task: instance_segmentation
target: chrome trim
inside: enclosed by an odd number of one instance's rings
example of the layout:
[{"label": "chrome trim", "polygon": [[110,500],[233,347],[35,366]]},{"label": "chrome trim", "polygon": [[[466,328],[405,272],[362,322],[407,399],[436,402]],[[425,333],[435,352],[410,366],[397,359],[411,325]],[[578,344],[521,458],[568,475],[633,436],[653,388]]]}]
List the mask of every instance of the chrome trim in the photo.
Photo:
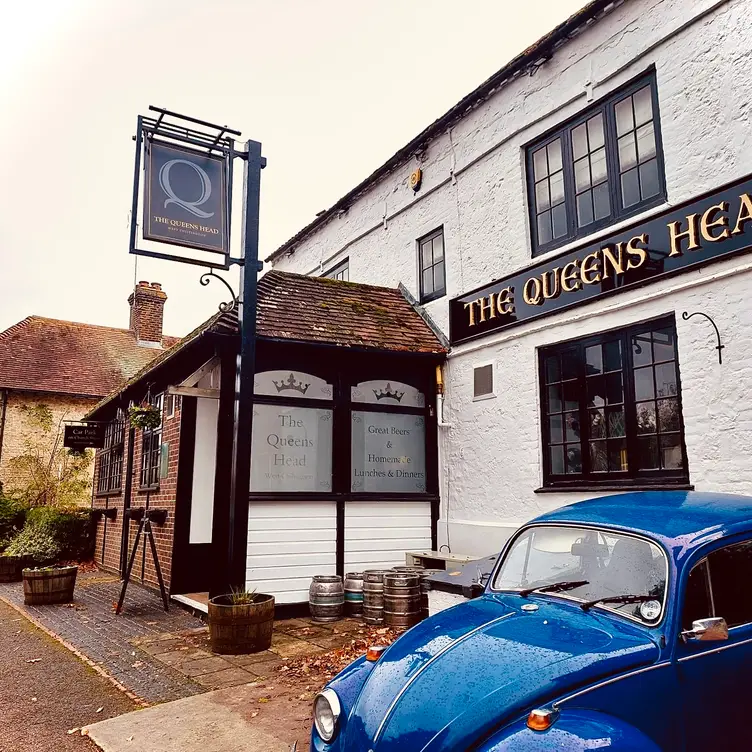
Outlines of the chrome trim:
[{"label": "chrome trim", "polygon": [[[507,554],[516,539],[528,530],[541,527],[568,527],[610,533],[639,539],[657,547],[662,553],[665,566],[665,583],[661,604],[662,608],[661,619],[653,624],[637,617],[622,612],[604,605],[597,604],[593,607],[609,612],[634,622],[644,627],[651,629],[657,628],[664,622],[668,607],[670,572],[669,558],[668,553],[661,542],[646,535],[621,528],[604,525],[597,526],[573,522],[541,521],[524,526],[506,543],[503,551],[489,581],[488,590],[492,593],[517,593],[525,588],[509,589],[497,589],[493,587],[493,583],[503,564]],[[579,599],[566,593],[533,593],[540,597],[548,596],[562,599],[581,604],[585,599]]]},{"label": "chrome trim", "polygon": [[752,643],[752,638],[744,640],[734,643],[727,644],[711,649],[701,651],[692,655],[682,657],[678,659],[679,663],[685,662],[734,648],[740,646]]},{"label": "chrome trim", "polygon": [[670,662],[666,661],[664,662],[641,668],[600,682],[585,688],[552,703],[551,708],[558,710],[561,704],[572,700],[590,692],[615,683],[623,679],[625,679],[661,668],[672,666]]},{"label": "chrome trim", "polygon": [[[317,732],[323,741],[328,744],[333,740],[336,735],[338,729],[339,719],[341,715],[342,709],[338,696],[334,690],[330,688],[326,688],[316,694],[313,701],[313,721]],[[320,696],[325,698],[330,706],[334,720],[332,734],[328,738],[321,732],[315,710],[316,702]]]},{"label": "chrome trim", "polygon": [[411,676],[392,701],[374,735],[371,747],[375,747],[394,709],[401,698],[410,687],[422,674],[426,670],[439,658],[455,646],[469,638],[475,634],[512,616],[515,615],[516,611],[512,611],[504,615],[481,625],[459,637],[448,644],[441,649],[433,656]]}]

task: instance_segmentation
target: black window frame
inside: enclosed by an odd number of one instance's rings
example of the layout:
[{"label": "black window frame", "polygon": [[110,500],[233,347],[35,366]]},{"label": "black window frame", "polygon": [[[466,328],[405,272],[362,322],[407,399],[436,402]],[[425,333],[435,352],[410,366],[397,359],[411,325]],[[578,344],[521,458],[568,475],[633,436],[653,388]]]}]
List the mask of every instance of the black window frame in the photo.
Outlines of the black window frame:
[{"label": "black window frame", "polygon": [[114,419],[108,423],[105,429],[104,447],[99,451],[99,470],[97,480],[97,496],[121,493],[122,487],[125,429],[125,417],[123,411],[119,409]]},{"label": "black window frame", "polygon": [[[651,69],[616,91],[603,98],[574,117],[525,146],[526,179],[528,202],[528,213],[533,257],[541,255],[567,244],[588,236],[602,229],[654,207],[663,204],[667,199],[660,113],[655,70]],[[656,195],[623,209],[621,177],[619,165],[619,145],[616,126],[615,106],[622,100],[646,86],[650,85],[656,156],[658,191]],[[594,220],[581,228],[577,226],[576,193],[571,133],[576,128],[599,114],[603,117],[610,207],[609,215],[599,220]],[[561,138],[567,230],[566,234],[541,244],[538,238],[538,216],[535,191],[536,183],[533,162],[533,153]]]},{"label": "black window frame", "polygon": [[155,428],[142,428],[141,443],[141,450],[140,483],[139,490],[154,490],[159,488],[161,462],[162,436],[164,421],[164,395],[160,393],[151,400],[151,404],[159,408],[160,416],[160,424]]},{"label": "black window frame", "polygon": [[[446,295],[446,240],[443,225],[420,237],[416,242],[417,247],[420,302],[425,303],[438,299]],[[442,243],[442,256],[440,261],[436,261],[433,257],[433,246],[432,249],[432,262],[430,266],[424,268],[423,261],[423,245],[429,242],[433,242],[437,237],[441,237]],[[440,262],[442,266],[441,288],[435,287],[435,278],[434,281],[434,288],[428,292],[425,291],[423,281],[424,271],[429,268],[433,271]]]},{"label": "black window frame", "polygon": [[[349,256],[323,273],[321,276],[325,278],[333,279],[343,281],[349,281]],[[344,277],[338,276],[344,272],[345,276]]]},{"label": "black window frame", "polygon": [[[686,447],[682,400],[681,378],[675,317],[670,315],[543,347],[538,350],[540,414],[542,447],[543,488],[537,490],[595,490],[643,487],[687,487],[689,483],[689,470]],[[615,406],[623,405],[624,421],[624,439],[627,455],[627,470],[592,471],[591,444],[600,441],[607,436],[592,436],[589,411],[602,410],[608,423],[609,405],[600,406],[587,404],[588,377],[585,350],[595,345],[621,341],[622,368],[611,373],[621,373],[622,402]],[[562,383],[561,410],[550,410],[546,366],[547,359],[554,355],[570,354],[579,350],[577,365],[576,392],[579,396],[578,407],[570,410],[578,419],[579,441],[568,442],[576,446],[579,442],[581,473],[552,472],[551,447],[561,442],[551,440],[550,414],[561,414],[564,458],[566,464],[566,413],[564,380],[556,383]],[[682,461],[681,469],[637,469],[638,441],[648,440],[654,435],[659,457],[662,435],[678,435]],[[634,370],[659,368],[667,363],[675,363],[676,394],[656,395],[651,398],[636,399]],[[633,337],[649,332],[670,329],[674,338],[674,358],[657,360],[651,354],[651,363],[635,363],[631,343]],[[678,430],[659,429],[660,414],[658,401],[676,399],[678,412]],[[638,432],[637,404],[650,404],[656,402],[656,428],[654,432]]]}]

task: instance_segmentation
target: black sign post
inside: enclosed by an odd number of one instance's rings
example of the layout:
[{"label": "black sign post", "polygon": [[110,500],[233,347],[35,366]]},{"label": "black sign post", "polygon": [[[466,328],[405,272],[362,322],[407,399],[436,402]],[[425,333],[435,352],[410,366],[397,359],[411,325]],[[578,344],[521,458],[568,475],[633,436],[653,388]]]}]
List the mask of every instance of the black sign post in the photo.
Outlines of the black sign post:
[{"label": "black sign post", "polygon": [[102,423],[81,424],[68,424],[64,426],[64,447],[80,452],[88,448],[104,448],[105,432],[106,424]]}]

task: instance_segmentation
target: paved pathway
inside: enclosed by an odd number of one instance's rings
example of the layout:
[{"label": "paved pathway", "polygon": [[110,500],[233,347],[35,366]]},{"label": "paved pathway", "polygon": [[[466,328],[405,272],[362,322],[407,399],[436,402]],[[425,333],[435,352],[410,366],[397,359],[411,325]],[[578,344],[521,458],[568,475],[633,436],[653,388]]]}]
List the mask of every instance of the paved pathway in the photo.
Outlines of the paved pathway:
[{"label": "paved pathway", "polygon": [[120,583],[115,576],[96,571],[79,575],[73,603],[55,606],[23,606],[22,583],[0,584],[0,597],[25,611],[37,622],[85,655],[134,695],[149,704],[178,699],[206,691],[185,675],[137,647],[137,641],[167,633],[189,633],[193,630],[204,632],[204,623],[174,604],[167,613],[163,610],[159,596],[135,584],[129,585],[123,611],[118,617],[113,611],[119,595]]},{"label": "paved pathway", "polygon": [[0,749],[4,752],[94,752],[95,746],[86,738],[68,731],[130,711],[136,706],[133,702],[59,643],[34,626],[15,610],[0,601],[0,720]]}]

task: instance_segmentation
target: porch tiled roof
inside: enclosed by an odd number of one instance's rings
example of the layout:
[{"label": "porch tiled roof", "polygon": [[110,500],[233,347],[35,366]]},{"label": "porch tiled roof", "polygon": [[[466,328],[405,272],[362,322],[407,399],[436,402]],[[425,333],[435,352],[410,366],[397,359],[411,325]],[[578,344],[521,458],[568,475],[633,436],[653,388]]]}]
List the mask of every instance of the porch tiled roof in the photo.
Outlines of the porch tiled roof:
[{"label": "porch tiled roof", "polygon": [[[30,316],[0,334],[0,389],[8,389],[101,397],[114,390],[164,351],[160,349],[138,345],[133,331],[34,316]],[[168,348],[178,340],[173,337],[163,337],[163,345]]]}]

